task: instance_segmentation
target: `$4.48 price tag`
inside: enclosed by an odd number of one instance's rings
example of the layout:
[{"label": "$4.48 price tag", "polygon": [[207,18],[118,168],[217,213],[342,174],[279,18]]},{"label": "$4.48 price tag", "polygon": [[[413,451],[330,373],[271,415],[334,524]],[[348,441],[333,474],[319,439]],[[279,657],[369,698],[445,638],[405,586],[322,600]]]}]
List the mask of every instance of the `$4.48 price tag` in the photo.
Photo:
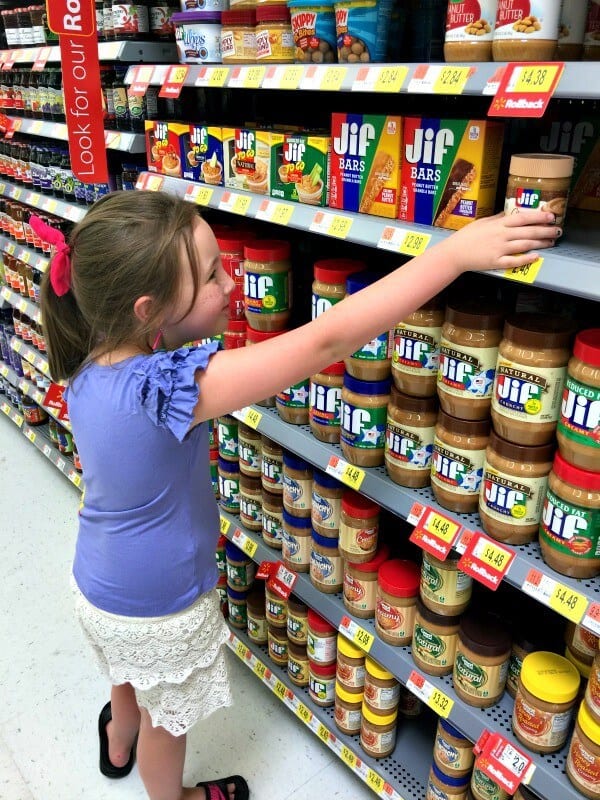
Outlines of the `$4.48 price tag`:
[{"label": "$4.48 price tag", "polygon": [[335,456],[331,456],[325,470],[328,474],[354,489],[355,490],[359,489],[365,477],[365,472],[361,469],[353,465],[334,455]]},{"label": "$4.48 price tag", "polygon": [[414,669],[410,674],[406,684],[407,688],[424,702],[440,716],[448,718],[454,705],[454,701]]},{"label": "$4.48 price tag", "polygon": [[476,532],[472,536],[466,549],[458,563],[458,568],[492,590],[496,590],[502,581],[515,557],[515,552],[490,539],[482,533]]},{"label": "$4.48 price tag", "polygon": [[436,510],[428,508],[419,520],[410,537],[409,540],[441,560],[445,560],[457,540],[461,530],[461,525],[455,522]]},{"label": "$4.48 price tag", "polygon": [[585,596],[573,589],[556,581],[548,576],[535,569],[530,569],[522,585],[523,592],[533,597],[543,604],[552,608],[560,614],[576,624],[581,622],[586,612],[588,601]]},{"label": "$4.48 price tag", "polygon": [[474,751],[477,756],[476,765],[480,770],[512,796],[521,783],[529,783],[535,769],[535,765],[529,757],[500,734],[484,730],[474,747]]}]

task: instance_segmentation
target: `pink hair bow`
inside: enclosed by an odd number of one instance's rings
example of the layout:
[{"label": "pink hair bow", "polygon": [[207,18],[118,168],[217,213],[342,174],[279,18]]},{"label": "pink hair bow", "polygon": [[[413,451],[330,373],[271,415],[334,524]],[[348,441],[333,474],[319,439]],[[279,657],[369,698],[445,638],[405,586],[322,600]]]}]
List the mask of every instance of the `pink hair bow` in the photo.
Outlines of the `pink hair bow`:
[{"label": "pink hair bow", "polygon": [[50,283],[56,295],[60,297],[66,294],[70,289],[71,262],[69,257],[70,249],[62,232],[48,225],[36,215],[31,215],[29,222],[34,232],[43,240],[54,246],[55,250],[50,265]]}]

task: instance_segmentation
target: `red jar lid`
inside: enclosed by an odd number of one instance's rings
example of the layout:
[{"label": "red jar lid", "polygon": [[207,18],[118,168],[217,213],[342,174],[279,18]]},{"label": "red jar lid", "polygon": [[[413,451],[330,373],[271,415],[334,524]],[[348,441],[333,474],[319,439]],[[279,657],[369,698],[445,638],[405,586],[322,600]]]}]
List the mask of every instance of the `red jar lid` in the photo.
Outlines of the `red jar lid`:
[{"label": "red jar lid", "polygon": [[382,544],[374,556],[370,561],[362,563],[354,563],[349,558],[348,563],[352,565],[352,569],[363,572],[378,572],[382,565],[386,562],[389,557],[389,548],[386,544]]},{"label": "red jar lid", "polygon": [[381,589],[394,596],[401,597],[408,597],[417,596],[419,592],[421,570],[419,566],[412,561],[401,559],[395,559],[384,562],[381,567],[378,574],[378,582]]},{"label": "red jar lid", "polygon": [[600,367],[600,328],[591,328],[580,332],[576,335],[573,351],[573,355],[579,360],[594,367]]},{"label": "red jar lid", "polygon": [[556,453],[553,464],[552,470],[557,477],[567,483],[586,490],[595,491],[600,491],[600,473],[581,469],[572,465],[563,458],[560,453]]},{"label": "red jar lid", "polygon": [[309,668],[312,673],[318,677],[331,678],[335,676],[337,667],[335,662],[329,665],[322,665],[315,662],[309,659]]},{"label": "red jar lid", "polygon": [[320,370],[320,373],[330,375],[343,375],[345,372],[345,363],[342,361],[330,365]]},{"label": "red jar lid", "polygon": [[245,333],[248,326],[246,320],[235,320],[229,319],[227,326],[227,332],[238,333]]},{"label": "red jar lid", "polygon": [[345,258],[337,259],[325,259],[315,262],[314,267],[314,275],[315,279],[326,283],[337,284],[344,284],[348,275],[366,269],[366,262]]},{"label": "red jar lid", "polygon": [[345,489],[342,498],[341,509],[351,516],[365,519],[374,516],[379,513],[380,507],[377,503],[350,489]]},{"label": "red jar lid", "polygon": [[254,11],[249,10],[245,11],[241,10],[229,10],[221,12],[221,21],[222,25],[242,25],[255,26],[256,22],[256,16]]},{"label": "red jar lid", "polygon": [[267,21],[271,21],[290,22],[290,12],[285,4],[281,4],[272,6],[268,5],[262,7],[257,7],[256,12],[256,24]]},{"label": "red jar lid", "polygon": [[270,339],[287,332],[286,330],[278,331],[272,331],[268,332],[262,331],[258,331],[248,326],[246,330],[247,336],[247,340],[253,343],[258,343]]},{"label": "red jar lid", "polygon": [[244,250],[244,246],[247,242],[252,241],[256,238],[256,234],[251,231],[223,231],[216,234],[217,243],[221,251],[228,253],[238,254],[242,257]]},{"label": "red jar lid", "polygon": [[329,623],[316,612],[312,609],[308,609],[307,619],[308,625],[315,631],[319,633],[328,634],[336,632],[336,628]]},{"label": "red jar lid", "polygon": [[244,258],[253,261],[262,262],[281,261],[290,258],[290,243],[283,240],[258,240],[244,246]]}]

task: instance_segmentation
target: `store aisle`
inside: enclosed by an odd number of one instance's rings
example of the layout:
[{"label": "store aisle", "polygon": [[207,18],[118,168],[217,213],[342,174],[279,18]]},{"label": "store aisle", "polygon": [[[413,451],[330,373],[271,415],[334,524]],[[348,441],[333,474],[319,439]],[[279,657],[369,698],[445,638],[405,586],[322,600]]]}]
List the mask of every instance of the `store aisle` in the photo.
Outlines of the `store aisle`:
[{"label": "store aisle", "polygon": [[[136,770],[117,784],[103,777],[98,771],[97,714],[107,698],[107,685],[92,663],[72,615],[68,579],[76,528],[76,514],[80,493],[34,448],[30,447],[10,421],[0,415],[0,492],[2,560],[0,575],[2,606],[0,626],[0,800],[143,800],[146,796]],[[375,796],[314,736],[228,651],[236,704],[197,726],[189,737],[186,777],[188,782],[240,772],[248,777],[253,800],[366,800]]]}]

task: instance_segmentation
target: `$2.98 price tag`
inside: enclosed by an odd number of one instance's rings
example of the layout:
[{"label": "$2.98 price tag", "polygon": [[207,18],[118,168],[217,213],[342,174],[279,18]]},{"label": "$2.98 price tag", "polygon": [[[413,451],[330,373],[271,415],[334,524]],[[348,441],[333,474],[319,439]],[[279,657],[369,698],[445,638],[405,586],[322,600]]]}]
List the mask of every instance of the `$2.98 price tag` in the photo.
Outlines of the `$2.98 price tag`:
[{"label": "$2.98 price tag", "polygon": [[535,769],[535,765],[527,755],[498,733],[494,733],[484,730],[481,736],[475,745],[474,751],[477,756],[476,765],[480,770],[512,796],[521,783],[529,783]]},{"label": "$2.98 price tag", "polygon": [[359,626],[356,622],[346,615],[340,620],[339,630],[342,634],[352,641],[362,650],[367,653],[370,651],[375,637],[372,633]]},{"label": "$2.98 price tag", "polygon": [[476,532],[471,537],[468,545],[458,564],[458,568],[492,590],[496,590],[502,581],[515,557],[514,551],[500,545],[480,532]]},{"label": "$2.98 price tag", "polygon": [[421,516],[409,540],[441,560],[445,560],[458,538],[461,528],[460,524],[450,519],[440,512],[429,507]]}]

